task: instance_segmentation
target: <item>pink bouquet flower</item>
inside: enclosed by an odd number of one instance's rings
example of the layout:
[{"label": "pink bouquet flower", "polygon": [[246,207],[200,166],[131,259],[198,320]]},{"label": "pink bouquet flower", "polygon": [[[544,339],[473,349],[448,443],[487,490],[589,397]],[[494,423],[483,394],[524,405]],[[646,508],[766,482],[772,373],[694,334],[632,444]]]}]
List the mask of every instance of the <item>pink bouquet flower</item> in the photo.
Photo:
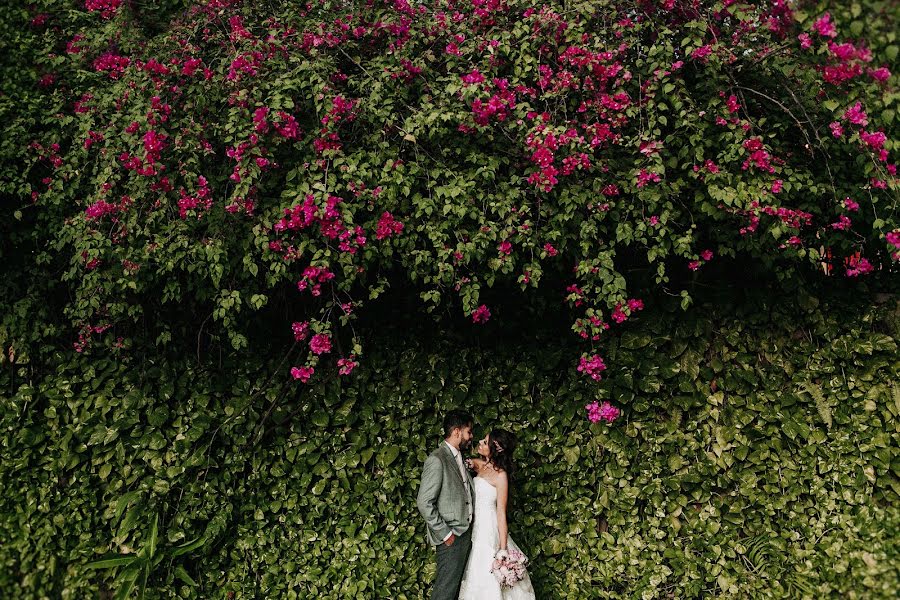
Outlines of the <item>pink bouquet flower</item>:
[{"label": "pink bouquet flower", "polygon": [[526,556],[520,551],[512,548],[509,552],[502,550],[498,551],[493,561],[491,571],[502,588],[511,588],[525,577],[528,560]]}]

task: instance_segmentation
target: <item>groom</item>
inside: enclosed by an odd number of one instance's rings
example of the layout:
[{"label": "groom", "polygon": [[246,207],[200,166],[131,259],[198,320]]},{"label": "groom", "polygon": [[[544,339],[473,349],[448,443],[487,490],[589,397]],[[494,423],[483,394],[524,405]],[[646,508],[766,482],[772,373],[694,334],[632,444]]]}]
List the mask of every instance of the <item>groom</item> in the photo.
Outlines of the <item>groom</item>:
[{"label": "groom", "polygon": [[446,414],[443,423],[445,440],[433,451],[424,464],[417,501],[418,509],[426,521],[430,543],[436,547],[437,567],[432,600],[456,600],[471,547],[471,527],[474,511],[474,499],[473,480],[465,467],[463,453],[469,449],[473,435],[473,417],[464,410],[455,409]]}]

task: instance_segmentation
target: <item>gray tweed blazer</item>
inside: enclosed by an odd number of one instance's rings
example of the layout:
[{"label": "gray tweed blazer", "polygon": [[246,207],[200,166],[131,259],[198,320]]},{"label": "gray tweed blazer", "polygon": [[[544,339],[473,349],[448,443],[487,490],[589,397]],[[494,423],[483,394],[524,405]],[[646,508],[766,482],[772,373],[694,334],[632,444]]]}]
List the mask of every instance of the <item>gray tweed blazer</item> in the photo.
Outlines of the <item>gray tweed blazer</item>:
[{"label": "gray tweed blazer", "polygon": [[438,448],[431,453],[424,465],[417,500],[417,506],[427,525],[428,538],[432,545],[440,545],[451,530],[457,535],[465,533],[469,527],[469,516],[474,508],[474,488],[472,478],[467,469],[465,474],[468,479],[469,494],[467,494],[459,468],[447,444],[442,442]]}]

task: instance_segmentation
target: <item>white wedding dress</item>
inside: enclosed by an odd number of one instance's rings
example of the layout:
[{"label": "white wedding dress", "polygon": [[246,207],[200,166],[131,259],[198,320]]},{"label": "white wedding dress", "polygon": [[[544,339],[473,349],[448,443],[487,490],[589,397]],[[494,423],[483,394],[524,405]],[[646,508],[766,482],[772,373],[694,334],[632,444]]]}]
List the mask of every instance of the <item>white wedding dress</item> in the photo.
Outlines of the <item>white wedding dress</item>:
[{"label": "white wedding dress", "polygon": [[[502,589],[491,571],[492,562],[495,554],[499,548],[499,534],[496,509],[497,492],[495,487],[482,477],[477,476],[473,478],[475,495],[474,514],[472,529],[472,545],[460,590],[459,600],[535,600],[535,594],[528,574],[512,588]],[[511,537],[507,535],[507,550],[520,550]]]}]

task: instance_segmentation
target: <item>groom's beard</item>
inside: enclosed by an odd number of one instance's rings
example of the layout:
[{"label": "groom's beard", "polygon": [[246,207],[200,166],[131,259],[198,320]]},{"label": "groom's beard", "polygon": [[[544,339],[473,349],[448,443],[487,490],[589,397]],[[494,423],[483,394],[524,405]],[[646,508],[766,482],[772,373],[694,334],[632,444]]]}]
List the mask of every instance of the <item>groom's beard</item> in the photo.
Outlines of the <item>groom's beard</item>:
[{"label": "groom's beard", "polygon": [[460,441],[459,448],[459,449],[461,453],[468,453],[471,447],[471,441]]}]

